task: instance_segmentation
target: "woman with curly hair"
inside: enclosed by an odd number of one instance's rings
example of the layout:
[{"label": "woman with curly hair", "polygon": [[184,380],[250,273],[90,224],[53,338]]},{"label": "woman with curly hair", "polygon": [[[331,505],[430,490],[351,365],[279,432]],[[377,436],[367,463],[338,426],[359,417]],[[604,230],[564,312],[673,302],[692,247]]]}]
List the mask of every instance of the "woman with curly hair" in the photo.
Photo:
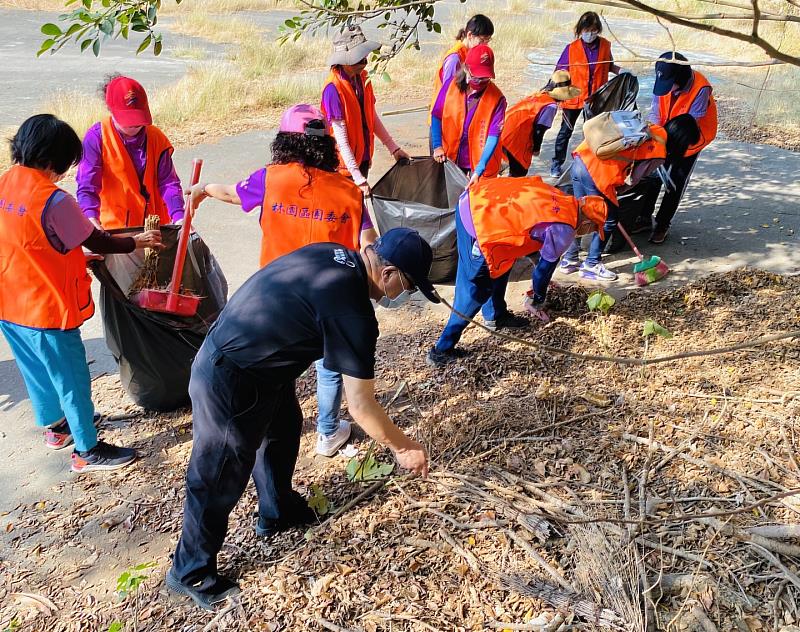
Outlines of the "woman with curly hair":
[{"label": "woman with curly hair", "polygon": [[[195,206],[208,197],[239,206],[247,213],[260,206],[260,221],[262,232],[260,268],[280,257],[312,243],[329,242],[339,243],[351,250],[357,250],[373,243],[377,236],[365,207],[362,191],[353,181],[338,171],[339,159],[334,138],[329,135],[322,112],[314,106],[302,104],[289,108],[284,114],[276,137],[271,146],[272,162],[237,184],[199,183],[192,188],[192,195]],[[342,375],[325,369],[317,360],[319,412],[317,453],[332,457],[350,436],[350,423],[338,419],[342,395]]]}]

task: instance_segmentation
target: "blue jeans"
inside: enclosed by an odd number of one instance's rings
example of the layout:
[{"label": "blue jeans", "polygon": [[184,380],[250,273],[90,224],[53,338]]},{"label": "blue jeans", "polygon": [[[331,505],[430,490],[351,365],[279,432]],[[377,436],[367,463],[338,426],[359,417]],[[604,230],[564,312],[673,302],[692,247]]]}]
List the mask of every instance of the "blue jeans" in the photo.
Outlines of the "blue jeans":
[{"label": "blue jeans", "polygon": [[8,342],[24,380],[32,405],[37,425],[48,426],[66,417],[76,450],[83,452],[92,449],[97,443],[97,432],[93,422],[94,408],[91,396],[91,384],[84,346],[78,328],[67,330],[33,329],[0,320],[0,329]]},{"label": "blue jeans", "polygon": [[[616,206],[603,196],[608,208],[608,215],[604,227],[605,239],[601,240],[598,233],[593,234],[585,262],[587,266],[593,266],[600,262],[602,252],[607,242],[618,223]],[[597,195],[602,196],[580,157],[576,156],[571,166],[571,177],[573,188],[573,197],[578,198],[590,195]],[[577,261],[580,249],[581,238],[578,236],[563,256],[564,260]]]},{"label": "blue jeans", "polygon": [[[454,309],[471,318],[482,308],[482,313],[485,320],[494,320],[508,312],[504,297],[510,271],[497,279],[491,279],[485,260],[476,243],[463,226],[458,209],[456,209],[456,222],[458,257],[455,296],[453,303]],[[468,323],[468,322],[451,313],[445,328],[435,346],[437,351],[448,351],[455,347]]]},{"label": "blue jeans", "polygon": [[317,374],[317,393],[318,405],[317,432],[323,435],[331,435],[337,431],[339,424],[339,415],[342,398],[343,379],[341,374],[327,369],[323,366],[323,358],[314,362]]}]

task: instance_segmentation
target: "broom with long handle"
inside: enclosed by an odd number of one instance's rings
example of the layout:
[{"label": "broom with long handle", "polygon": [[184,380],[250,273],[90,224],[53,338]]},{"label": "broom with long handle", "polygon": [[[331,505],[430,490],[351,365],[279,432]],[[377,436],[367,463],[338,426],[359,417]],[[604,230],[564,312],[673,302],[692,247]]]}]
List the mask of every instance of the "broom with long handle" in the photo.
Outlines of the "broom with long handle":
[{"label": "broom with long handle", "polygon": [[652,256],[645,258],[634,243],[620,222],[618,223],[617,228],[636,255],[641,261],[634,265],[634,274],[637,285],[644,286],[655,282],[665,277],[669,272],[669,268],[665,262],[658,256]]}]

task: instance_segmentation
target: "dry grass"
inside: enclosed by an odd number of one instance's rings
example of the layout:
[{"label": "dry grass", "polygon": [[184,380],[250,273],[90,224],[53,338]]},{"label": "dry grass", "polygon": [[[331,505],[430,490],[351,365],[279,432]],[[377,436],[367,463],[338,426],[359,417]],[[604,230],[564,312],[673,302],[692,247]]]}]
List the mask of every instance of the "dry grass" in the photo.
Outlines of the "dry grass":
[{"label": "dry grass", "polygon": [[[179,4],[172,0],[167,0],[163,5],[161,11],[163,15],[180,14],[200,8],[203,12],[212,13],[230,13],[244,11],[261,11],[279,9],[290,9],[299,6],[295,0],[184,0]],[[56,11],[64,9],[66,0],[0,0],[0,8],[8,8],[26,10],[39,10]]]},{"label": "dry grass", "polygon": [[170,31],[193,37],[201,38],[216,43],[228,43],[240,45],[253,40],[260,41],[263,36],[261,32],[253,23],[237,18],[223,18],[203,12],[191,12],[185,11],[169,27]]}]

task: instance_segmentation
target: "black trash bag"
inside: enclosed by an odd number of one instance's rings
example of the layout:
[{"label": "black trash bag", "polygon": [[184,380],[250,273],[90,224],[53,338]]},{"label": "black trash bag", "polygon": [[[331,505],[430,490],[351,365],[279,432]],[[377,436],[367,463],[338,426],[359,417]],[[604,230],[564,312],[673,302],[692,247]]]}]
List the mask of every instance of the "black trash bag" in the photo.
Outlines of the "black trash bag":
[{"label": "black trash bag", "polygon": [[[619,207],[618,218],[619,222],[626,230],[630,234],[643,226],[650,227],[655,206],[661,187],[661,180],[657,175],[653,174],[641,180],[635,187],[618,196]],[[619,230],[615,229],[612,233],[604,249],[604,253],[615,253],[630,248]]]},{"label": "black trash bag", "polygon": [[[144,310],[130,301],[127,296],[130,285],[136,277],[143,261],[143,254],[140,250],[129,254],[106,255],[103,261],[92,262],[92,270],[101,284],[100,304],[106,344],[118,363],[122,385],[135,403],[147,409],[162,412],[171,411],[189,404],[188,387],[192,362],[208,331],[227,301],[227,282],[216,260],[198,234],[192,232],[181,282],[184,289],[202,297],[197,314],[191,318]],[[159,254],[157,276],[159,286],[166,286],[171,280],[180,226],[161,226],[164,249]],[[142,228],[128,228],[109,232],[122,235],[140,233]]]},{"label": "black trash bag", "polygon": [[639,88],[639,83],[637,77],[631,73],[625,72],[613,78],[603,85],[593,94],[588,97],[584,105],[584,119],[588,120],[602,113],[622,110],[631,111],[637,110],[637,99]]},{"label": "black trash bag", "polygon": [[454,280],[458,261],[455,222],[455,208],[459,196],[465,189],[468,179],[453,162],[438,163],[431,157],[421,157],[396,163],[372,188],[372,202],[378,230],[382,234],[394,227],[408,227],[417,230],[433,249],[433,262],[430,274],[431,282],[444,283]]}]

